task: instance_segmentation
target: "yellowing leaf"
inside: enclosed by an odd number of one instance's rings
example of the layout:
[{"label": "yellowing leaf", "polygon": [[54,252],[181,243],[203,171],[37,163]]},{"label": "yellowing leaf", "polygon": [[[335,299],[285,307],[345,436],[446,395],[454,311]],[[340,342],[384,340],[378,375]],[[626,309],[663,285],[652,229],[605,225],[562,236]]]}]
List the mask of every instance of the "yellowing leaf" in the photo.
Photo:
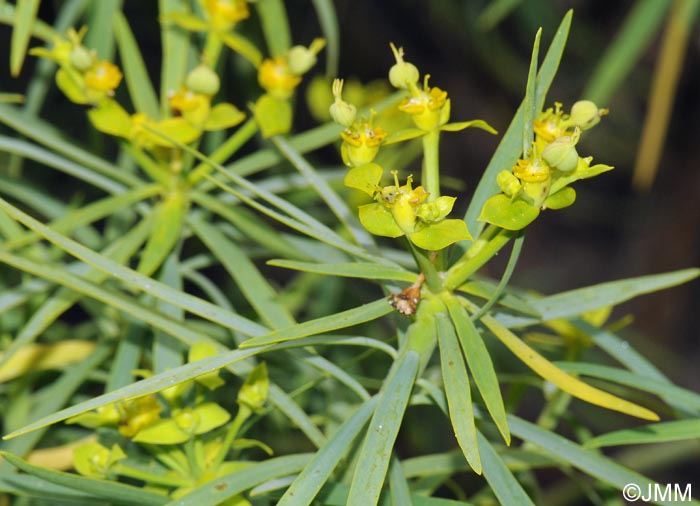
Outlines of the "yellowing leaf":
[{"label": "yellowing leaf", "polygon": [[376,192],[384,170],[378,164],[372,163],[371,163],[350,169],[346,174],[344,180],[344,185],[364,192],[372,197]]},{"label": "yellowing leaf", "polygon": [[404,235],[404,233],[397,224],[392,214],[383,204],[376,203],[359,206],[359,218],[362,225],[371,233],[376,235],[395,238]]},{"label": "yellowing leaf", "polygon": [[509,230],[521,230],[537,218],[540,212],[539,208],[533,206],[522,200],[511,201],[511,199],[503,194],[497,194],[488,199],[485,203],[478,220]]},{"label": "yellowing leaf", "polygon": [[658,415],[650,410],[593,387],[570,375],[556,366],[529,346],[499,322],[489,315],[485,315],[480,319],[494,334],[504,344],[521,360],[536,373],[562,390],[580,399],[593,404],[643,419],[659,421]]},{"label": "yellowing leaf", "polygon": [[32,344],[20,349],[0,368],[0,383],[8,381],[30,372],[52,369],[60,369],[68,365],[82,361],[95,349],[95,342],[76,340],[66,340],[52,344]]},{"label": "yellowing leaf", "polygon": [[427,250],[438,251],[456,242],[463,240],[471,240],[472,238],[464,221],[457,219],[449,219],[434,223],[426,226],[422,229],[409,235],[409,239],[417,246]]}]

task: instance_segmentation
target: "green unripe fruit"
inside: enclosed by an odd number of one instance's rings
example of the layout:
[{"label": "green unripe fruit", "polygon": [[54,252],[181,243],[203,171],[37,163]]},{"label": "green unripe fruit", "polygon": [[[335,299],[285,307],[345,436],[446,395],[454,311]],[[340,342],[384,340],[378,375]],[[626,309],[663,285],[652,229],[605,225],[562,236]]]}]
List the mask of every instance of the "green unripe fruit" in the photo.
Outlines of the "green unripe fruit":
[{"label": "green unripe fruit", "polygon": [[400,61],[395,64],[390,68],[389,75],[389,80],[392,85],[397,88],[408,88],[409,83],[417,83],[419,79],[419,72],[416,66],[408,62]]},{"label": "green unripe fruit", "polygon": [[95,57],[94,53],[90,51],[82,45],[75,45],[70,52],[70,61],[72,66],[78,71],[83,72],[92,67],[95,61]]},{"label": "green unripe fruit", "polygon": [[211,96],[216,94],[220,88],[220,80],[218,75],[211,68],[204,64],[200,64],[187,75],[185,82],[185,86],[191,91],[195,93]]},{"label": "green unripe fruit", "polygon": [[587,100],[579,101],[573,104],[571,111],[570,118],[574,125],[578,126],[583,130],[589,129],[599,123],[601,115],[604,111],[599,110],[594,102]]},{"label": "green unripe fruit", "polygon": [[290,71],[296,75],[301,75],[307,72],[317,61],[316,54],[312,52],[304,46],[299,45],[291,48],[287,54],[287,59]]},{"label": "green unripe fruit", "polygon": [[547,145],[542,154],[543,159],[551,166],[563,172],[570,172],[576,169],[578,162],[579,156],[575,147],[577,139],[572,136],[561,136],[556,139],[548,145]]}]

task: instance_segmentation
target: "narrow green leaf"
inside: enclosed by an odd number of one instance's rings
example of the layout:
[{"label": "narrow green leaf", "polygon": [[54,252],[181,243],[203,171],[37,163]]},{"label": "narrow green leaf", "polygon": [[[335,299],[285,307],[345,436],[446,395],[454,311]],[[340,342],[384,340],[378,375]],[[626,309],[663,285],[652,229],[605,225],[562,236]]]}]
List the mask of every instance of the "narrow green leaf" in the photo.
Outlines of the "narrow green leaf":
[{"label": "narrow green leaf", "polygon": [[584,446],[590,448],[596,448],[606,446],[612,446],[638,444],[658,443],[694,439],[700,439],[700,419],[681,420],[651,424],[630,429],[624,429],[604,434],[587,441]]},{"label": "narrow green leaf", "polygon": [[533,122],[538,112],[536,101],[537,70],[538,66],[539,47],[542,31],[541,27],[536,34],[531,57],[526,88],[526,94],[524,98],[524,112],[522,142],[522,159],[527,158],[533,141]]},{"label": "narrow green leaf", "polygon": [[439,312],[436,317],[442,375],[444,387],[448,403],[449,417],[459,444],[469,465],[477,474],[481,474],[482,468],[477,441],[468,374],[455,330],[447,315]]},{"label": "narrow green leaf", "polygon": [[258,0],[255,4],[261,20],[263,32],[266,40],[269,52],[272,57],[282,56],[291,46],[291,37],[289,23],[285,6],[282,0]]},{"label": "narrow green leaf", "polygon": [[159,0],[159,13],[161,20],[161,37],[162,51],[161,68],[160,107],[161,117],[165,118],[170,115],[170,107],[168,101],[169,94],[178,90],[184,80],[188,65],[189,47],[189,32],[178,27],[173,23],[169,23],[164,21],[170,13],[183,12],[187,4],[184,0]]},{"label": "narrow green leaf", "polygon": [[272,479],[296,473],[304,467],[312,457],[312,454],[296,454],[273,458],[233,472],[202,485],[192,492],[170,502],[160,503],[169,506],[197,506],[218,504],[259,484]]},{"label": "narrow green leaf", "polygon": [[[468,227],[474,237],[478,237],[483,227],[477,223],[477,219],[486,201],[492,196],[501,192],[496,182],[496,174],[502,170],[514,166],[522,150],[522,134],[525,116],[523,103],[519,108],[490,161],[479,182],[466,214],[465,218]],[[573,11],[569,11],[564,17],[552,41],[538,73],[535,104],[535,110],[541,110],[548,90],[555,76],[568,37]],[[468,247],[470,243],[462,243],[464,248]]]},{"label": "narrow green leaf", "polygon": [[22,67],[31,35],[33,26],[37,16],[40,3],[40,0],[17,0],[16,8],[11,41],[10,60],[10,66],[12,77],[18,77]]},{"label": "narrow green leaf", "polygon": [[[322,448],[326,443],[326,437],[318,428],[304,411],[286,392],[276,385],[271,383],[270,386],[269,396],[270,400],[294,425],[300,429],[317,448]],[[265,348],[256,348],[251,350],[235,350],[233,351],[252,352],[251,355],[265,350]]]},{"label": "narrow green leaf", "polygon": [[659,419],[657,414],[645,408],[593,387],[564,372],[525,343],[491,316],[485,315],[480,319],[492,333],[522,361],[536,373],[562,390],[574,396],[593,404],[641,418],[655,421]]},{"label": "narrow green leaf", "polygon": [[393,309],[386,299],[382,298],[376,301],[348,310],[324,317],[298,324],[291,327],[251,338],[240,344],[241,348],[246,348],[282,342],[349,327],[377,319],[393,311]]},{"label": "narrow green leaf", "polygon": [[510,445],[510,434],[507,423],[504,404],[497,378],[490,355],[474,324],[464,309],[454,297],[445,297],[444,300],[458,336],[462,350],[466,358],[475,382],[490,414],[506,443]]},{"label": "narrow green leaf", "polygon": [[190,380],[234,363],[242,361],[261,352],[260,348],[248,350],[232,350],[166,371],[98,396],[65,409],[55,412],[27,425],[4,436],[3,439],[10,439],[18,437],[43,427],[60,422],[72,417],[118,401],[133,399],[158,392],[164,389]]},{"label": "narrow green leaf", "polygon": [[471,318],[474,321],[478,320],[482,315],[487,313],[498,300],[508,284],[513,273],[521,252],[522,247],[524,240],[524,233],[520,232],[516,237],[513,246],[510,257],[503,275],[499,283],[489,299]]},{"label": "narrow green leaf", "polygon": [[504,505],[535,506],[534,504],[510,470],[508,469],[500,456],[495,450],[489,441],[478,431],[477,436],[480,447],[483,464],[483,474],[500,503]]},{"label": "narrow green leaf", "polygon": [[395,361],[379,395],[378,406],[374,413],[366,436],[359,454],[347,501],[347,506],[372,506],[377,504],[389,465],[395,440],[397,436],[418,370],[419,358],[417,352],[409,351]]},{"label": "narrow green leaf", "polygon": [[[157,373],[177,367],[183,364],[184,359],[183,352],[188,348],[172,336],[161,330],[155,330],[154,335],[152,357],[152,370]],[[176,290],[183,291],[183,282],[179,267],[179,253],[176,248],[163,263],[158,275],[159,281]],[[163,301],[156,301],[156,307],[159,312],[177,321],[184,321],[184,309]]]},{"label": "narrow green leaf", "polygon": [[674,385],[669,382],[656,379],[637,373],[604,365],[580,362],[557,362],[556,365],[568,372],[597,378],[628,386],[640,390],[652,393],[661,397],[672,406],[683,411],[700,413],[700,394]]},{"label": "narrow green leaf", "polygon": [[330,79],[335,78],[338,74],[338,64],[340,49],[339,23],[337,13],[334,4],[331,0],[313,0],[313,4],[316,11],[323,34],[327,44],[325,49],[326,53],[326,68],[325,75]]},{"label": "narrow green leaf", "polygon": [[159,506],[167,503],[167,498],[160,494],[146,490],[142,488],[110,481],[93,479],[70,473],[55,471],[32,465],[21,459],[7,452],[0,452],[1,456],[19,469],[27,473],[52,483],[92,494],[102,498],[106,498],[118,504],[140,506]]},{"label": "narrow green leaf", "polygon": [[[51,26],[43,22],[36,17],[31,25],[31,35],[47,43],[51,43],[56,33]],[[11,25],[15,24],[17,17],[16,6],[7,2],[0,1],[0,23]]]},{"label": "narrow green leaf", "polygon": [[389,477],[389,486],[391,497],[391,502],[392,506],[413,506],[413,504],[410,493],[410,488],[402,469],[400,460],[394,455],[392,458],[388,473]]},{"label": "narrow green leaf", "polygon": [[112,60],[114,56],[114,20],[116,15],[121,12],[123,0],[100,0],[96,2],[90,2],[90,9],[88,22],[89,30],[86,35],[85,42],[86,47],[96,50],[100,59]]},{"label": "narrow green leaf", "polygon": [[278,295],[247,255],[231,241],[216,227],[207,223],[198,216],[193,216],[188,220],[194,232],[220,262],[235,282],[248,301],[265,323],[274,329],[286,328],[294,325],[295,321],[289,310],[277,301]]},{"label": "narrow green leaf", "polygon": [[[565,438],[547,430],[514,416],[509,416],[508,422],[512,432],[516,436],[537,446],[551,453],[567,462],[576,468],[591,476],[611,485],[620,490],[630,483],[637,485],[644,491],[654,489],[655,483],[647,478],[614,462],[600,453],[585,449]],[[668,501],[661,499],[653,503],[663,505],[675,505],[678,501]],[[691,500],[687,503],[698,506],[700,502]]]},{"label": "narrow green leaf", "polygon": [[[478,280],[472,279],[457,288],[460,291],[486,300],[490,300],[496,292],[497,284],[492,282],[484,280]],[[502,306],[533,317],[540,318],[541,316],[531,305],[518,295],[510,293],[506,289],[503,294],[498,298],[497,303]]]},{"label": "narrow green leaf", "polygon": [[368,400],[349,418],[343,423],[334,435],[314,456],[290,486],[277,504],[281,506],[306,506],[311,503],[333,472],[335,468],[351,447],[354,441],[369,419],[377,405],[377,396]]},{"label": "narrow green leaf", "polygon": [[403,269],[370,263],[349,263],[321,264],[289,260],[275,259],[267,262],[268,265],[307,272],[336,276],[345,277],[367,279],[377,279],[403,281],[413,283],[418,276],[414,273]]},{"label": "narrow green leaf", "polygon": [[304,177],[320,196],[340,222],[350,231],[356,242],[363,246],[371,248],[375,244],[372,237],[360,224],[354,212],[350,208],[346,201],[340,198],[336,192],[332,189],[325,179],[321,177],[311,164],[306,161],[304,157],[300,154],[281,136],[275,136],[271,140],[280,151]]},{"label": "narrow green leaf", "polygon": [[182,236],[182,229],[188,207],[186,196],[179,192],[171,192],[162,201],[155,205],[151,212],[155,214],[152,223],[152,228],[150,236],[142,253],[137,269],[140,274],[148,276],[157,270],[165,260]]},{"label": "narrow green leaf", "polygon": [[102,176],[98,171],[93,171],[78,163],[73,162],[52,152],[23,140],[0,136],[0,150],[4,152],[24,157],[35,161],[42,165],[53,168],[90,184],[109,193],[114,194],[122,193],[125,189],[123,185],[114,181],[109,177]]},{"label": "narrow green leaf", "polygon": [[[541,322],[560,318],[568,318],[603,307],[616,305],[641,295],[651,293],[685,283],[700,276],[700,268],[691,268],[662,274],[650,275],[603,283],[573,290],[542,298],[527,297],[528,303],[542,315]],[[521,316],[508,317],[504,315],[504,319],[499,316],[499,321],[509,327],[519,327],[538,323],[538,319]]]},{"label": "narrow green leaf", "polygon": [[138,45],[126,19],[121,11],[116,11],[114,19],[114,30],[125,75],[125,80],[133,103],[137,111],[146,114],[149,118],[159,119],[159,103]]},{"label": "narrow green leaf", "polygon": [[245,318],[198,298],[171,288],[106,258],[91,250],[51,230],[4,200],[0,198],[0,208],[9,214],[18,221],[73,256],[125,282],[135,286],[159,299],[166,301],[209,320],[249,335],[259,335],[265,332],[265,328]]},{"label": "narrow green leaf", "polygon": [[635,66],[648,47],[656,38],[655,36],[666,16],[666,12],[672,3],[670,0],[641,0],[632,4],[622,26],[616,32],[615,40],[609,45],[597,64],[582,95],[583,98],[591,100],[599,104],[607,104],[611,98]]}]

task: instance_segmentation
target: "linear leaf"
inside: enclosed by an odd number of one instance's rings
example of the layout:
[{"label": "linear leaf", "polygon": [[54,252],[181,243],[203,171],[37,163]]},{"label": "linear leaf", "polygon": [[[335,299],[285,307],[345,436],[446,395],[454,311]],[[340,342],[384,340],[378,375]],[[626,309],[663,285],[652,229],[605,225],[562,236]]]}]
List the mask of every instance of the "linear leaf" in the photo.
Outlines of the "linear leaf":
[{"label": "linear leaf", "polygon": [[542,31],[541,27],[536,34],[531,57],[526,88],[526,93],[523,101],[524,105],[524,112],[522,140],[522,158],[527,158],[529,152],[533,141],[533,122],[538,112],[536,104],[536,98],[537,72],[540,40]]},{"label": "linear leaf", "polygon": [[311,503],[333,472],[335,468],[343,457],[349,450],[352,444],[371,416],[377,404],[377,396],[368,400],[349,418],[343,423],[334,435],[314,456],[290,486],[279,501],[277,506],[306,506]]},{"label": "linear leaf", "polygon": [[506,443],[510,445],[510,434],[507,423],[504,404],[497,378],[490,355],[481,337],[469,316],[459,302],[452,297],[445,297],[445,302],[459,339],[463,351],[475,382],[490,414]]},{"label": "linear leaf", "polygon": [[131,99],[137,111],[145,114],[149,117],[155,119],[159,118],[159,103],[138,45],[123,13],[117,9],[114,18],[114,27],[116,39],[119,49],[121,61],[124,67],[125,78]]},{"label": "linear leaf", "polygon": [[400,461],[395,454],[391,460],[388,474],[389,478],[389,488],[391,496],[391,502],[392,506],[413,506],[413,504],[410,493],[410,488],[406,478],[403,473]]},{"label": "linear leaf", "polygon": [[481,320],[491,332],[522,361],[536,373],[562,390],[574,396],[593,404],[641,418],[655,421],[659,419],[654,412],[591,386],[564,372],[525,343],[509,330],[489,315],[484,315]]},{"label": "linear leaf", "polygon": [[150,278],[110,260],[66,237],[56,233],[2,199],[0,199],[0,207],[18,221],[73,256],[127,283],[131,284],[161,300],[171,303],[201,317],[249,335],[259,335],[265,332],[265,328],[245,318],[230,312],[201,299],[171,288]]},{"label": "linear leaf", "polygon": [[[569,463],[574,467],[593,477],[611,485],[620,490],[628,484],[632,483],[645,490],[649,487],[653,490],[654,482],[643,476],[618,464],[601,454],[584,448],[569,440],[550,431],[546,430],[515,416],[509,415],[508,422],[513,434],[520,438],[548,451]],[[659,500],[654,503],[662,505],[671,505],[678,503],[675,501]],[[690,500],[687,504],[700,505],[698,501]]]},{"label": "linear leaf", "polygon": [[404,415],[417,373],[419,364],[419,355],[413,351],[408,351],[395,361],[379,394],[378,406],[375,410],[366,436],[359,454],[347,501],[347,506],[373,506],[378,502],[392,454],[392,449]]},{"label": "linear leaf", "polygon": [[141,274],[148,276],[157,270],[165,260],[182,236],[182,229],[188,207],[185,196],[179,192],[171,192],[160,202],[155,205],[152,210],[153,217],[151,233],[141,255],[137,270]]},{"label": "linear leaf", "polygon": [[[58,159],[59,154],[81,165],[107,177],[114,182],[123,183],[115,186],[115,190],[109,193],[118,193],[122,191],[123,185],[130,186],[145,186],[146,182],[131,174],[125,172],[115,165],[81,148],[74,142],[64,139],[57,129],[45,121],[23,114],[16,108],[0,104],[0,122],[6,125],[17,132],[42,145],[52,149],[53,159]],[[29,143],[20,144],[18,140],[17,146],[25,146],[23,151],[27,151],[30,147],[38,148]],[[2,138],[4,143],[9,145],[10,138]],[[49,155],[43,155],[45,159]]]},{"label": "linear leaf", "polygon": [[167,506],[191,506],[214,505],[254,487],[259,484],[280,477],[296,473],[304,467],[311,459],[313,454],[303,454],[289,455],[270,459],[233,472],[199,486],[196,490],[174,500],[163,504]]},{"label": "linear leaf", "polygon": [[688,420],[679,420],[646,425],[629,429],[619,430],[601,435],[587,441],[584,446],[590,448],[596,448],[606,446],[655,443],[694,439],[700,439],[700,419],[690,419]]},{"label": "linear leaf", "polygon": [[295,325],[288,328],[251,338],[241,343],[241,348],[246,348],[281,342],[345,328],[377,319],[393,311],[393,307],[383,298],[376,301],[348,310]]},{"label": "linear leaf", "polygon": [[682,411],[691,411],[700,414],[700,394],[674,385],[666,381],[663,381],[637,373],[604,365],[579,362],[559,362],[555,364],[568,372],[589,376],[613,382],[658,395],[671,405]]},{"label": "linear leaf", "polygon": [[481,450],[483,465],[483,474],[500,503],[504,505],[534,506],[534,504],[510,470],[508,469],[500,456],[495,450],[489,441],[479,431],[477,434],[478,440]]},{"label": "linear leaf", "polygon": [[326,53],[326,68],[325,75],[329,78],[333,78],[337,76],[338,70],[338,64],[340,49],[339,23],[337,13],[334,4],[331,0],[312,0],[314,7],[316,11],[323,34],[327,44],[325,49]]},{"label": "linear leaf", "polygon": [[285,328],[294,325],[295,321],[289,310],[277,301],[278,294],[272,287],[250,259],[235,243],[231,241],[216,227],[207,223],[198,216],[193,216],[188,220],[194,232],[220,262],[238,286],[248,302],[256,311],[262,320],[273,329]]},{"label": "linear leaf", "polygon": [[447,315],[439,312],[436,317],[442,375],[444,387],[448,403],[449,417],[459,444],[469,465],[479,475],[482,471],[482,465],[479,455],[471,396],[469,379],[458,339],[453,326]]},{"label": "linear leaf", "polygon": [[267,261],[268,265],[307,272],[345,277],[367,279],[377,279],[403,281],[414,283],[417,277],[415,273],[402,269],[370,263],[350,262],[346,263],[322,264],[289,260],[275,259]]},{"label": "linear leaf", "polygon": [[96,50],[99,57],[106,60],[112,60],[114,56],[114,25],[113,21],[117,13],[121,11],[123,0],[101,0],[97,2],[90,2],[90,13],[87,23],[90,29],[86,35],[85,42],[86,47]]},{"label": "linear leaf", "polygon": [[[471,295],[488,300],[493,299],[498,285],[489,281],[471,279],[457,288],[458,290]],[[532,306],[521,297],[505,290],[503,294],[498,298],[497,303],[502,306],[527,315],[540,318],[541,316]]]},{"label": "linear leaf", "polygon": [[130,384],[113,391],[95,397],[65,409],[53,413],[27,425],[4,436],[3,439],[11,439],[25,434],[46,426],[60,422],[72,417],[118,401],[132,399],[158,392],[164,389],[195,378],[199,376],[253,356],[263,351],[259,348],[248,350],[232,350],[169,370]]},{"label": "linear leaf", "polygon": [[17,77],[21,70],[26,54],[34,23],[36,19],[40,3],[40,0],[17,0],[16,8],[11,41],[10,62],[11,73],[13,77]]},{"label": "linear leaf", "polygon": [[[540,298],[526,297],[529,304],[542,315],[541,322],[560,318],[568,318],[603,307],[616,305],[641,295],[648,294],[685,283],[700,276],[700,268],[691,268],[660,274],[644,276],[603,283],[560,293],[555,295]],[[511,317],[506,315],[499,315],[498,321],[509,327],[519,327],[534,324],[541,320],[523,316],[515,315]]]},{"label": "linear leaf", "polygon": [[282,56],[291,46],[291,37],[289,23],[286,11],[285,6],[282,0],[259,0],[255,4],[261,20],[263,31],[270,55],[273,57]]},{"label": "linear leaf", "polygon": [[165,496],[138,487],[105,480],[99,480],[64,472],[55,471],[32,465],[25,461],[7,452],[0,452],[1,456],[22,471],[52,483],[92,494],[101,497],[109,499],[117,504],[140,506],[158,506],[166,504],[167,500]]},{"label": "linear leaf", "polygon": [[[326,437],[318,428],[300,406],[283,390],[275,384],[270,384],[270,399],[281,412],[286,415],[289,420],[301,430],[317,448],[321,448],[326,442]],[[258,350],[259,353],[265,349],[257,348],[251,351]],[[252,350],[240,350],[244,352]]]},{"label": "linear leaf", "polygon": [[[468,228],[476,239],[484,225],[476,222],[486,200],[500,191],[496,183],[496,174],[502,170],[513,166],[519,157],[522,150],[522,136],[524,120],[524,102],[519,108],[492,157],[479,182],[465,216]],[[535,110],[541,110],[548,90],[555,76],[568,37],[573,11],[568,11],[564,17],[551,43],[537,76],[537,88],[535,104]],[[470,243],[464,241],[465,248]]]},{"label": "linear leaf", "polygon": [[622,26],[617,31],[615,39],[602,56],[592,74],[582,96],[599,104],[606,104],[610,99],[639,60],[648,46],[654,42],[656,34],[665,18],[666,12],[672,3],[670,0],[642,0],[631,4],[631,10],[626,17]]},{"label": "linear leaf", "polygon": [[[168,99],[170,93],[176,91],[184,80],[188,62],[189,42],[189,32],[178,27],[173,23],[162,22],[160,27],[162,48],[160,97],[161,101],[161,117],[168,117],[170,110]],[[187,3],[183,0],[159,0],[159,17],[164,20],[171,12],[183,12]]]},{"label": "linear leaf", "polygon": [[48,167],[50,167],[90,184],[109,193],[116,194],[121,193],[126,189],[123,185],[115,182],[111,179],[102,175],[98,172],[87,168],[77,163],[71,161],[45,149],[23,140],[0,136],[0,149],[4,152],[28,158]]}]

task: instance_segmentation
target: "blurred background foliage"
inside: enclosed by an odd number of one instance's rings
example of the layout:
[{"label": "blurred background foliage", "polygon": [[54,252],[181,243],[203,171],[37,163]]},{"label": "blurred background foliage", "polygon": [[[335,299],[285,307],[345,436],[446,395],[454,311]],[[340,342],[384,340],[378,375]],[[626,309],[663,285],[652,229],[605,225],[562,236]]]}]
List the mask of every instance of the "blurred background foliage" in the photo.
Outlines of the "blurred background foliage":
[{"label": "blurred background foliage", "polygon": [[[574,21],[566,51],[549,97],[569,105],[586,97],[611,110],[603,124],[582,142],[616,170],[579,186],[577,205],[557,213],[548,213],[530,228],[513,282],[548,294],[610,280],[684,268],[700,264],[700,143],[696,142],[700,131],[700,47],[697,0],[649,0],[610,2],[599,0],[438,0],[335,0],[340,24],[340,77],[356,78],[365,83],[383,77],[393,61],[388,42],[403,46],[409,59],[432,76],[432,84],[449,90],[455,119],[484,118],[503,134],[523,95],[533,35],[541,25],[546,48],[565,11],[574,8]],[[695,282],[637,299],[616,309],[612,320],[633,316],[635,325],[621,332],[676,383],[697,392],[700,387],[697,313],[700,308],[700,283]],[[500,137],[472,132],[461,137],[445,136],[442,145],[442,171],[453,179],[454,190],[470,196]],[[40,114],[93,149],[117,150],[88,127],[85,114],[52,88]],[[160,52],[156,1],[124,0],[123,5],[155,81],[158,75]],[[242,108],[256,88],[254,69],[231,57],[221,83],[229,100]],[[306,44],[320,34],[315,11],[308,0],[286,1],[295,43]],[[403,434],[401,443],[420,453],[453,443],[424,439],[425,430],[436,434],[433,417],[423,417],[419,407],[407,415],[411,433]],[[38,62],[30,56],[17,79],[11,77],[7,64],[0,68],[1,90],[22,93]],[[54,186],[58,199],[76,199],[75,186],[63,189],[57,173],[36,171],[36,178]],[[297,101],[297,132],[317,125],[303,100]],[[338,152],[327,148],[314,154],[317,165],[338,167]],[[39,18],[52,23],[63,2],[42,1]],[[574,416],[582,414],[584,424],[594,429],[606,423],[573,406]],[[0,48],[9,49],[11,28],[0,24]],[[683,463],[685,477],[700,476],[700,463]],[[506,258],[488,265],[489,275],[500,277]],[[650,472],[658,481],[682,481],[678,475],[663,476]],[[644,124],[655,103],[658,112],[650,127]],[[324,313],[323,302],[306,316],[313,317]],[[630,449],[620,459],[634,461],[636,456]],[[35,166],[27,162],[21,170],[34,172]],[[664,133],[663,112],[671,119]],[[678,66],[677,87],[673,73],[674,62]],[[648,171],[647,176],[633,175],[641,168]],[[663,468],[663,454],[654,467]],[[419,172],[418,162],[412,163],[413,173]],[[469,201],[461,198],[462,212]],[[649,176],[658,167],[655,179]]]}]

